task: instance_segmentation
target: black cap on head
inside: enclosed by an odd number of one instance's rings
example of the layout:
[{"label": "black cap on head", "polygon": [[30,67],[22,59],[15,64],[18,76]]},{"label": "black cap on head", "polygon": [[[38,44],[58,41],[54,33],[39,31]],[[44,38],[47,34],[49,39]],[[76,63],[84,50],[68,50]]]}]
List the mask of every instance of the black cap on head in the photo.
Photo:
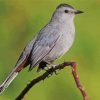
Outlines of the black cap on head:
[{"label": "black cap on head", "polygon": [[57,9],[61,7],[68,7],[73,9],[75,8],[70,5],[65,3],[61,3],[63,4],[58,5]]}]

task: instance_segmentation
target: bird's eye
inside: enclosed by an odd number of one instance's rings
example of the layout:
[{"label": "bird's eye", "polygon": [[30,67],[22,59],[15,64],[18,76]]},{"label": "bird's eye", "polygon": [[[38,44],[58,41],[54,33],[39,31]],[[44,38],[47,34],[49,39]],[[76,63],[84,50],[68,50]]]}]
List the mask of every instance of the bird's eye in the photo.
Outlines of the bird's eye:
[{"label": "bird's eye", "polygon": [[68,13],[68,10],[65,10],[65,13]]}]

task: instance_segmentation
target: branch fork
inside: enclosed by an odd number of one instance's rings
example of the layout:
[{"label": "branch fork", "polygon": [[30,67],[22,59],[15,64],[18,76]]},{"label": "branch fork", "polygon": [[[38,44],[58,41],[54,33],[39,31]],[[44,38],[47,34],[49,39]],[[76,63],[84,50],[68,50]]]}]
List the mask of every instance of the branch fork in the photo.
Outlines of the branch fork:
[{"label": "branch fork", "polygon": [[88,100],[88,98],[87,94],[80,81],[79,78],[76,68],[78,68],[76,66],[76,62],[64,62],[64,63],[57,65],[53,68],[53,67],[49,69],[42,75],[32,80],[23,90],[18,96],[15,100],[21,100],[26,94],[26,92],[27,94],[29,90],[35,85],[39,82],[47,78],[48,76],[49,78],[49,74],[50,75],[58,70],[60,70],[66,67],[67,66],[71,66],[72,70],[72,73],[77,87],[80,91],[83,97],[83,100]]}]

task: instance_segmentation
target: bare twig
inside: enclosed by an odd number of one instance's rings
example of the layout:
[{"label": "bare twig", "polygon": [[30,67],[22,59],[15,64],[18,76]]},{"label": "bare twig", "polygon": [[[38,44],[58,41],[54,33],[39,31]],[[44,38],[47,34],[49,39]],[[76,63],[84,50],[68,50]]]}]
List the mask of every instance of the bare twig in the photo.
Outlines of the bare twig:
[{"label": "bare twig", "polygon": [[70,65],[72,68],[72,73],[77,86],[78,87],[80,91],[83,96],[84,100],[88,100],[88,97],[83,87],[80,82],[76,69],[76,63],[74,62],[65,62],[63,63],[58,65],[54,68],[51,68],[47,70],[44,74],[32,80],[23,90],[15,100],[21,100],[30,89],[39,82],[45,79],[51,74],[55,72],[56,70],[60,70],[64,68],[65,67]]},{"label": "bare twig", "polygon": [[78,87],[80,91],[83,96],[84,100],[88,100],[88,96],[87,96],[86,92],[80,82],[78,74],[76,68],[76,63],[74,61],[71,66],[72,66],[72,73],[77,86]]}]

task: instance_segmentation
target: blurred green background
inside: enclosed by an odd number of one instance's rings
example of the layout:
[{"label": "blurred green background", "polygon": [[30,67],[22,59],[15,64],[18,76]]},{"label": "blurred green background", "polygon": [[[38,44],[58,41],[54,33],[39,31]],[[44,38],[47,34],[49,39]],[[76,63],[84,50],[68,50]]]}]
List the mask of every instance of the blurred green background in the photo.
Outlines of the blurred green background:
[{"label": "blurred green background", "polygon": [[[13,68],[21,52],[26,44],[27,43],[33,38],[46,23],[50,20],[51,16],[57,5],[64,2],[74,6],[76,8],[84,11],[86,13],[79,15],[77,15],[75,19],[76,33],[76,39],[73,46],[72,47],[66,55],[61,59],[57,61],[57,63],[61,63],[61,62],[69,60],[73,60],[77,62],[78,64],[78,71],[81,81],[85,88],[89,96],[89,100],[100,100],[100,46],[100,0],[0,0],[0,83],[4,82],[3,81]],[[23,100],[83,100],[81,95],[75,84],[74,80],[71,73],[71,68],[69,67],[62,70],[61,70],[57,76],[55,74],[54,76],[47,79],[43,82],[41,82],[32,88],[29,92],[24,98]],[[43,73],[36,73],[36,68],[34,69],[29,73],[28,72],[28,68],[24,69],[20,74],[7,89],[1,96],[0,94],[0,100],[14,100],[16,97],[26,85],[28,83],[34,78]]]}]

